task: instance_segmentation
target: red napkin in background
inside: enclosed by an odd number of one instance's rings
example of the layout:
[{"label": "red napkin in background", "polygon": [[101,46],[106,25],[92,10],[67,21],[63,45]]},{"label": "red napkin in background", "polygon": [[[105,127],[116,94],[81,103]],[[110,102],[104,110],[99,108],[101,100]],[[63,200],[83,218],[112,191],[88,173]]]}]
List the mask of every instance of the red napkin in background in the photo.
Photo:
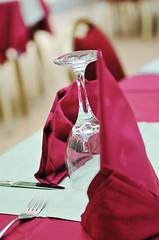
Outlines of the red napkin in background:
[{"label": "red napkin in background", "polygon": [[147,157],[144,144],[142,139],[134,116],[128,103],[114,78],[106,67],[102,57],[99,53],[98,60],[97,71],[99,82],[100,125],[101,127],[100,137],[101,145],[101,169],[90,185],[88,190],[89,202],[84,213],[82,215],[82,225],[95,240],[117,240],[139,240],[148,238],[151,239],[157,235],[159,236],[159,184],[158,179]]},{"label": "red napkin in background", "polygon": [[[34,176],[41,182],[58,184],[67,174],[65,166],[65,156],[66,144],[67,138],[76,120],[78,111],[78,99],[77,84],[75,80],[70,86],[63,89],[58,92],[47,120],[43,130],[43,138],[42,153],[40,165],[38,172]],[[97,88],[97,81],[92,81],[90,82],[86,81],[86,87],[89,100],[92,110],[97,117],[97,101],[98,103],[97,96],[98,93]]]}]

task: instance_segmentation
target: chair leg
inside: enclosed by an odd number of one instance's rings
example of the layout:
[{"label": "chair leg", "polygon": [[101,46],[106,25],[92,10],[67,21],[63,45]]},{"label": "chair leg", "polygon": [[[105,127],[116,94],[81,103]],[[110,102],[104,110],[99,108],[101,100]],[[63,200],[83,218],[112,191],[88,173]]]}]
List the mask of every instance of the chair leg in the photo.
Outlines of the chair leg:
[{"label": "chair leg", "polygon": [[155,1],[155,6],[157,10],[156,15],[156,37],[159,38],[159,1],[157,1],[159,0]]},{"label": "chair leg", "polygon": [[17,56],[17,54],[16,50],[12,49],[9,49],[7,52],[7,57],[10,62],[11,64],[12,62],[12,64],[15,72],[17,84],[19,92],[19,102],[21,110],[22,115],[23,114],[27,114],[29,111],[29,105],[26,92],[24,86],[23,82],[20,68],[20,64],[19,60],[20,56]]},{"label": "chair leg", "polygon": [[46,87],[44,72],[43,60],[41,50],[38,44],[37,44],[35,40],[30,44],[34,45],[34,57],[36,62],[36,66],[35,66],[37,71],[38,81],[40,93],[43,93],[45,91]]},{"label": "chair leg", "polygon": [[0,97],[1,111],[1,115],[2,113],[1,119],[7,129],[9,129],[10,123],[12,122],[13,118],[12,100],[11,92],[10,89],[10,85],[9,81],[8,72],[9,68],[8,67],[8,63],[6,63],[0,66]]},{"label": "chair leg", "polygon": [[41,76],[41,82],[40,82],[42,90],[43,91],[46,89],[48,84],[52,82],[55,76],[54,69],[53,59],[54,53],[56,57],[56,51],[57,51],[56,47],[57,45],[56,41],[57,41],[56,37],[49,33],[45,31],[40,30],[35,33],[34,34],[34,43],[36,47],[37,57],[37,61],[38,67],[41,71],[40,70]]},{"label": "chair leg", "polygon": [[141,37],[144,39],[151,39],[153,35],[153,18],[152,1],[150,0],[140,0],[140,6],[141,22]]},{"label": "chair leg", "polygon": [[91,14],[90,19],[98,25],[105,34],[111,38],[113,37],[115,29],[113,20],[114,18],[114,4],[113,2],[105,1],[98,1],[93,4],[92,15]]}]

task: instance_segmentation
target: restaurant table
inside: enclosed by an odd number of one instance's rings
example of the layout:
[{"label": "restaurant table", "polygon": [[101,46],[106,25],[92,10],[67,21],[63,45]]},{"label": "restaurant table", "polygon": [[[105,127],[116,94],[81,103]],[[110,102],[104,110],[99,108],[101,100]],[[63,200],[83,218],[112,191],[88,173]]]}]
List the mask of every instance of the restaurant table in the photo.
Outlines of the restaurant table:
[{"label": "restaurant table", "polygon": [[[147,105],[152,97],[152,92],[156,94],[153,100],[152,108],[157,109],[159,98],[159,75],[140,76],[133,76],[120,82],[119,84],[134,111],[137,111],[137,120],[145,121],[138,123],[141,132],[148,152],[148,156],[158,176],[159,176],[159,167],[156,161],[159,157],[159,153],[157,145],[158,144],[159,128],[159,115],[158,111],[153,111],[153,114],[147,115],[145,109],[144,109],[138,105],[144,94],[144,104]],[[60,218],[55,215],[55,217],[40,217],[33,220],[22,223],[18,222],[13,225],[5,234],[4,239],[11,240],[25,239],[29,240],[34,239],[52,239],[56,240],[63,239],[70,239],[74,240],[91,239],[91,237],[85,232],[81,226],[80,221],[72,221]],[[17,179],[17,170],[21,168],[23,171],[20,172],[18,178],[23,177],[23,180],[27,180],[28,175],[32,176],[31,180],[35,180],[33,175],[38,168],[39,164],[42,146],[42,129],[1,156],[0,161],[4,168],[1,167],[1,178],[4,170],[6,179],[11,180],[11,176]],[[26,198],[26,190],[17,190],[10,188],[0,187],[0,192],[7,195],[1,194],[1,202],[8,201],[13,205],[17,205]],[[0,230],[4,228],[9,222],[11,220],[15,218],[17,214],[10,215],[8,209],[8,214],[4,214],[4,212],[0,209]],[[69,206],[75,211],[80,201],[77,204]],[[50,210],[53,215],[57,208],[53,206]],[[18,191],[23,191],[24,196],[18,195]],[[137,97],[138,101],[134,103],[133,99]],[[64,202],[69,202],[69,199],[64,199]],[[35,193],[35,190],[30,190],[32,194]],[[49,207],[50,202],[48,202],[48,207],[46,204],[46,208]],[[65,179],[61,184],[65,184]],[[59,205],[63,203],[60,200]],[[25,208],[24,201],[22,203]],[[45,207],[43,211],[45,215]],[[139,119],[141,115],[142,119]],[[152,135],[155,134],[155,137]]]},{"label": "restaurant table", "polygon": [[[47,19],[49,12],[45,4],[41,1],[42,10],[38,13],[38,12],[35,7],[34,11],[34,15],[32,14],[31,7],[34,2],[34,1],[22,1],[13,1],[10,0],[6,1],[0,1],[0,23],[1,21],[0,28],[0,64],[4,63],[6,59],[6,57],[5,53],[8,48],[12,48],[16,49],[18,53],[24,52],[26,49],[26,45],[28,41],[32,39],[33,35],[33,34],[36,30],[41,29],[46,30],[50,32],[51,30],[48,23]],[[24,2],[26,6],[26,2],[30,4],[30,10],[27,7],[28,11],[25,11],[24,10]]]},{"label": "restaurant table", "polygon": [[159,75],[155,74],[147,74],[143,75],[135,75],[119,82],[119,85],[123,91],[136,117],[137,121],[158,122],[159,122],[159,113],[158,109],[159,103]]}]

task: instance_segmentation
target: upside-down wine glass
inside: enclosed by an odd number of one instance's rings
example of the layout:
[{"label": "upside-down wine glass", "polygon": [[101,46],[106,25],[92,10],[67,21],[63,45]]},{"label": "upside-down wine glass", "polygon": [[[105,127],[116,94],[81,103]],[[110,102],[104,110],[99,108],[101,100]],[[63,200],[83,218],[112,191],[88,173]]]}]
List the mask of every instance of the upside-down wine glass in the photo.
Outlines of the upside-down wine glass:
[{"label": "upside-down wine glass", "polygon": [[76,51],[61,56],[54,59],[54,63],[61,65],[69,66],[73,71],[76,77],[78,89],[79,108],[76,122],[72,129],[67,141],[67,144],[65,160],[66,166],[71,180],[72,186],[78,190],[86,190],[92,180],[99,171],[100,165],[99,156],[94,156],[99,154],[99,134],[100,126],[98,121],[91,109],[87,96],[85,85],[85,70],[87,65],[92,62],[97,60],[97,50],[85,50],[83,51]]}]

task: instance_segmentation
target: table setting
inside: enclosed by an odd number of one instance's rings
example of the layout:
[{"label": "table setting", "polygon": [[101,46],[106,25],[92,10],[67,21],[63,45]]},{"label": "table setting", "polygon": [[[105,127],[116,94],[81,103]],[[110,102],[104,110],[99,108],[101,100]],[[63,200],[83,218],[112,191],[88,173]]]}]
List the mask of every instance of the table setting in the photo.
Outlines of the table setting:
[{"label": "table setting", "polygon": [[[159,239],[158,225],[159,199],[159,166],[158,162],[159,154],[158,145],[159,127],[156,101],[158,101],[157,82],[159,76],[132,76],[117,82],[105,64],[101,51],[88,50],[67,54],[54,59],[55,63],[73,68],[77,80],[67,87],[58,91],[43,129],[37,132],[0,157],[0,181],[12,181],[13,186],[0,186],[0,231],[24,210],[34,195],[45,195],[45,204],[35,219],[23,222],[17,221],[5,232],[2,238],[7,239],[55,239],[123,239]],[[91,62],[96,60],[97,80],[88,81],[84,79],[85,66]],[[14,181],[19,181],[30,183],[34,183],[32,188],[14,186]],[[143,103],[140,107],[139,95],[143,94],[142,89],[148,97],[144,96],[146,109]],[[46,188],[49,183],[53,187],[48,189],[38,188],[42,186]],[[154,110],[147,114],[151,109],[151,104],[155,105]],[[45,184],[36,188],[37,183]],[[150,87],[149,81],[155,83]],[[155,89],[156,97],[152,97]],[[60,186],[56,190],[53,186]],[[94,168],[90,167],[92,162]],[[151,98],[152,100],[147,106]],[[89,126],[93,126],[93,130]]]}]

